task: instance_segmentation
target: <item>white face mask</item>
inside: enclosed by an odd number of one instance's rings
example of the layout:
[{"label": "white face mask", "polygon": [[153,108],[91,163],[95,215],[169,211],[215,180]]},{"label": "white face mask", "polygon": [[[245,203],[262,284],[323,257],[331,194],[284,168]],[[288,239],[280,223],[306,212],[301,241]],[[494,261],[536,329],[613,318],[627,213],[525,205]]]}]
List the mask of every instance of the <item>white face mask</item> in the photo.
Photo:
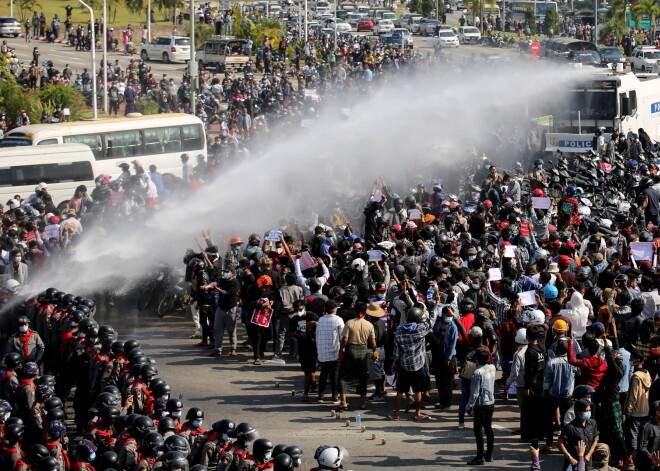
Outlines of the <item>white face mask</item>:
[{"label": "white face mask", "polygon": [[20,325],[18,329],[20,332],[25,333],[28,331],[28,326],[26,325]]}]

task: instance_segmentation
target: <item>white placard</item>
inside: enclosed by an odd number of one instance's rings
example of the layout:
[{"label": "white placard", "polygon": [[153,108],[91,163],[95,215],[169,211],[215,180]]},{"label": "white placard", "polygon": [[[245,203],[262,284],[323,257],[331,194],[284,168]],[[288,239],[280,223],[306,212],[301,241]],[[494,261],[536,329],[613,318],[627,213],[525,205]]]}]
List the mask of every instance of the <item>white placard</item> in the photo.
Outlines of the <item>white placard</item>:
[{"label": "white placard", "polygon": [[490,268],[488,272],[489,276],[489,281],[500,281],[502,278],[502,272],[500,268]]},{"label": "white placard", "polygon": [[651,261],[653,260],[654,252],[654,242],[632,242],[630,244],[631,254],[636,261],[646,260]]},{"label": "white placard", "polygon": [[525,291],[527,292],[522,292],[518,294],[522,306],[536,305],[537,303],[535,295],[536,291]]},{"label": "white placard", "polygon": [[310,254],[309,252],[303,252],[298,259],[301,271],[303,271],[309,268],[316,267],[316,262]]},{"label": "white placard", "polygon": [[370,263],[372,261],[382,261],[382,252],[379,250],[370,250],[369,252],[368,250],[369,259]]},{"label": "white placard", "polygon": [[408,211],[409,220],[410,219],[422,219],[422,217],[421,212],[417,209],[412,209]]},{"label": "white placard", "polygon": [[380,190],[376,191],[371,197],[371,201],[375,202],[379,202],[382,200],[383,194]]},{"label": "white placard", "polygon": [[506,258],[515,258],[518,248],[517,246],[507,245],[509,246],[504,246],[504,255],[502,255]]},{"label": "white placard", "polygon": [[265,240],[270,241],[272,241],[276,242],[281,240],[281,232],[279,231],[270,231],[268,235],[268,236],[265,237]]},{"label": "white placard", "polygon": [[532,200],[533,208],[538,209],[549,209],[551,206],[551,199],[548,197],[532,197]]}]

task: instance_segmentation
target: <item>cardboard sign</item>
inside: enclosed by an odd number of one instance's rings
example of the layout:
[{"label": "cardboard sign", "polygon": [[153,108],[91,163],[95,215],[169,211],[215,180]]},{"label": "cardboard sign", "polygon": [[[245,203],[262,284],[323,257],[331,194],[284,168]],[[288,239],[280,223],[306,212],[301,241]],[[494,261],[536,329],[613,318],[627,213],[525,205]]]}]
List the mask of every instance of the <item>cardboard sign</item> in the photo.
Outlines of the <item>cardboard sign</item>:
[{"label": "cardboard sign", "polygon": [[517,246],[507,245],[509,246],[504,246],[504,255],[502,255],[506,258],[515,258],[518,248]]},{"label": "cardboard sign", "polygon": [[379,202],[382,200],[383,194],[380,190],[377,190],[371,197],[371,201],[375,202]]},{"label": "cardboard sign", "polygon": [[489,272],[489,281],[500,281],[502,278],[502,272],[500,268],[490,268],[488,274]]},{"label": "cardboard sign", "polygon": [[317,266],[316,262],[310,254],[309,252],[303,252],[298,259],[301,271],[303,271],[309,268],[315,267]]},{"label": "cardboard sign", "polygon": [[422,217],[421,212],[417,209],[410,209],[408,213],[409,219],[422,219]]},{"label": "cardboard sign", "polygon": [[535,295],[536,291],[525,291],[527,292],[522,292],[518,294],[518,296],[520,300],[523,307],[525,306],[536,305],[537,303]]},{"label": "cardboard sign", "polygon": [[551,199],[547,197],[532,197],[532,200],[533,208],[538,209],[549,209],[551,206]]},{"label": "cardboard sign", "polygon": [[631,256],[637,261],[647,260],[652,262],[655,251],[653,242],[630,242]]},{"label": "cardboard sign", "polygon": [[251,323],[262,327],[269,327],[273,312],[273,309],[269,306],[262,309],[255,309],[252,316]]},{"label": "cardboard sign", "polygon": [[281,237],[281,232],[279,231],[270,231],[268,235],[268,236],[265,237],[265,240],[269,241],[273,241],[275,242],[280,241]]},{"label": "cardboard sign", "polygon": [[369,259],[370,263],[372,261],[382,261],[382,252],[379,250],[370,250],[369,252],[368,250]]}]

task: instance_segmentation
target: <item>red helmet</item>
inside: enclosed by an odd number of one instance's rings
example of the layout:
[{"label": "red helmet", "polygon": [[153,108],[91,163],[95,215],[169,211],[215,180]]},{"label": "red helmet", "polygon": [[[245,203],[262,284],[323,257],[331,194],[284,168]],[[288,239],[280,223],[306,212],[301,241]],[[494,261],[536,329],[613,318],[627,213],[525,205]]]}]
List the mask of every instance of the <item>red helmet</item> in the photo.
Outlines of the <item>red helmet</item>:
[{"label": "red helmet", "polygon": [[492,201],[488,200],[485,200],[484,203],[483,203],[486,208],[492,208],[493,204]]},{"label": "red helmet", "polygon": [[533,191],[533,196],[536,197],[544,197],[544,193],[542,189],[538,188]]}]

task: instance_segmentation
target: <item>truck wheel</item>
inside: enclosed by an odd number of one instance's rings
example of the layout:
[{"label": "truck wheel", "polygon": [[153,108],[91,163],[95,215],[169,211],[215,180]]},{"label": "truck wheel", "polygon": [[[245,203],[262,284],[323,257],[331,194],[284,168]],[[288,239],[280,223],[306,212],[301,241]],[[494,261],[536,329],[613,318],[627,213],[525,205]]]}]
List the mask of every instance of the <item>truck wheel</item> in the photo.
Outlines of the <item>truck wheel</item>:
[{"label": "truck wheel", "polygon": [[170,62],[168,53],[163,53],[162,59],[163,57],[163,62],[164,64],[168,64]]},{"label": "truck wheel", "polygon": [[149,59],[148,54],[146,50],[142,50],[140,54],[141,58],[143,61],[147,61]]}]

